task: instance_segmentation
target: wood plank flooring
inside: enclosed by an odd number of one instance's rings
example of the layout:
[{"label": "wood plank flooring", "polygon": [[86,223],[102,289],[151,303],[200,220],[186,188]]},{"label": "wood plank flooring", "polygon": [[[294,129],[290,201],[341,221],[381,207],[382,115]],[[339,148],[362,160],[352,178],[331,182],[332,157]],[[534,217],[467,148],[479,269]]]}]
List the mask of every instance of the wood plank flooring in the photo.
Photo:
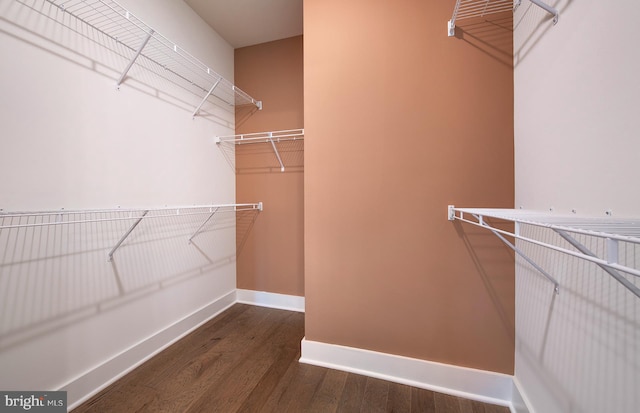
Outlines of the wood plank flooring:
[{"label": "wood plank flooring", "polygon": [[122,378],[73,411],[74,413],[95,412],[105,413],[142,412],[194,412],[250,412],[339,413],[364,412],[489,413],[510,413],[507,407],[490,405],[354,374],[299,363],[301,340],[304,334],[304,314],[240,304],[236,304],[215,318]]}]

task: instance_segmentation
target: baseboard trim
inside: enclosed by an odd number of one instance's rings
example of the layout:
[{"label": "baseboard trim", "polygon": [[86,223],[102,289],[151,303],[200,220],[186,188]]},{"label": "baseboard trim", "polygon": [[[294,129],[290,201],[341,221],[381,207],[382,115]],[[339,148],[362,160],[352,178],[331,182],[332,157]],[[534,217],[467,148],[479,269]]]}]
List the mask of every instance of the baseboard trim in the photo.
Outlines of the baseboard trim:
[{"label": "baseboard trim", "polygon": [[208,321],[231,306],[236,303],[236,291],[233,290],[181,319],[166,328],[143,340],[87,372],[72,380],[59,389],[67,391],[69,411],[73,409],[137,367]]},{"label": "baseboard trim", "polygon": [[[390,354],[308,340],[304,338],[301,343],[301,355],[300,362],[369,376],[465,398],[509,407],[512,413],[533,413],[517,379],[509,375],[428,361]],[[67,391],[69,411],[74,409],[114,382],[236,303],[241,303],[300,312],[304,312],[304,297],[239,289],[221,296],[159,332],[143,340],[87,372],[70,381],[59,389]]]},{"label": "baseboard trim", "polygon": [[267,292],[241,289],[237,289],[237,302],[247,304],[280,309],[292,311],[303,312],[305,311],[305,298],[298,296]]},{"label": "baseboard trim", "polygon": [[512,405],[513,377],[509,375],[428,361],[390,354],[320,342],[310,341],[304,338],[301,344],[301,355],[300,362],[359,374],[470,399],[509,407],[513,411]]},{"label": "baseboard trim", "polygon": [[532,407],[530,402],[522,388],[521,384],[517,378],[518,377],[514,375],[513,380],[512,406],[511,411],[513,413],[536,413]]}]

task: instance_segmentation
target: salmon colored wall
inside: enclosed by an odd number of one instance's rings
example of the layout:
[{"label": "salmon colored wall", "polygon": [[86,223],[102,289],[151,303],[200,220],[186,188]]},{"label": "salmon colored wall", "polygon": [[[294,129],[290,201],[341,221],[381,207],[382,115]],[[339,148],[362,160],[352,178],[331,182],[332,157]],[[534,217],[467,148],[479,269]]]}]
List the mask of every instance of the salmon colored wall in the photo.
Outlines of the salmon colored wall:
[{"label": "salmon colored wall", "polygon": [[[237,145],[235,153],[236,181],[236,198],[238,203],[263,201],[265,210],[257,215],[239,214],[237,218],[237,288],[303,296],[304,290],[303,223],[304,218],[303,187],[303,141],[278,143],[278,149],[286,168],[282,173],[270,144]],[[303,43],[302,36],[290,38],[235,50],[235,84],[263,101],[263,111],[257,111],[251,107],[239,107],[236,111],[236,134],[304,128],[303,107]]]},{"label": "salmon colored wall", "polygon": [[304,0],[305,235],[306,339],[512,374],[514,354],[514,257],[495,236],[478,228],[454,224],[446,219],[446,206],[514,207],[512,18],[503,14],[489,20],[461,23],[456,38],[448,38],[445,30],[456,1],[414,0]]}]

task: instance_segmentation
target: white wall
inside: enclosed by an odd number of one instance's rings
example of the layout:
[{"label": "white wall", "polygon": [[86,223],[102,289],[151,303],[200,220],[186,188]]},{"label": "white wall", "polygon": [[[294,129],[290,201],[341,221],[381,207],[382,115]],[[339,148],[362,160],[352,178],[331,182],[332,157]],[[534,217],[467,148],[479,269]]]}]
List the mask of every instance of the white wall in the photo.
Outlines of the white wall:
[{"label": "white wall", "polygon": [[[554,209],[554,213],[572,213],[603,217],[609,208],[615,216],[640,216],[640,192],[636,189],[639,180],[640,142],[637,132],[640,126],[640,56],[637,52],[640,34],[637,18],[640,14],[640,3],[630,0],[607,2],[592,0],[548,1],[560,10],[560,20],[554,27],[546,13],[525,0],[516,12],[514,22],[515,142],[516,206],[540,210]],[[552,295],[553,286],[520,260],[516,267],[516,378],[522,390],[536,412],[636,412],[640,406],[640,300],[594,265],[521,244],[536,261],[560,281],[560,295]],[[640,250],[626,245],[621,258],[637,268]],[[533,236],[566,246],[554,234],[529,228]],[[582,238],[592,250],[602,251],[602,243]]]},{"label": "white wall", "polygon": [[[42,0],[0,0],[0,208],[4,211],[130,207],[153,207],[235,202],[235,177],[232,169],[213,141],[214,135],[234,133],[234,108],[212,102],[203,106],[204,116],[192,120],[191,113],[201,98],[135,66],[119,91],[113,85],[127,61],[99,44],[101,37]],[[129,224],[82,226],[49,230],[3,230],[0,237],[0,389],[69,389],[70,404],[81,399],[93,387],[121,372],[117,366],[91,383],[82,383],[83,377],[149,337],[156,337],[151,346],[138,347],[137,361],[145,357],[191,326],[184,326],[158,339],[157,334],[188,316],[209,305],[235,289],[235,218],[221,216],[190,245],[186,241],[201,219],[157,219],[140,225],[115,256],[114,264],[107,263],[106,254]],[[121,0],[122,5],[227,78],[233,81],[233,50],[181,0]]]}]

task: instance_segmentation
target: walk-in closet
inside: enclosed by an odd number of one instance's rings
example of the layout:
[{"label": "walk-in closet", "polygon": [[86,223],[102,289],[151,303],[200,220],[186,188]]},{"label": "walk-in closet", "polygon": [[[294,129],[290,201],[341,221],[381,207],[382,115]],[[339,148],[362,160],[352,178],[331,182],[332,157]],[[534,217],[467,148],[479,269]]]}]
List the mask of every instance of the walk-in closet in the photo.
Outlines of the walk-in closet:
[{"label": "walk-in closet", "polygon": [[640,410],[640,219],[638,112],[640,108],[638,3],[551,0],[0,0],[0,287],[0,411],[80,412],[235,412],[634,413]]}]

